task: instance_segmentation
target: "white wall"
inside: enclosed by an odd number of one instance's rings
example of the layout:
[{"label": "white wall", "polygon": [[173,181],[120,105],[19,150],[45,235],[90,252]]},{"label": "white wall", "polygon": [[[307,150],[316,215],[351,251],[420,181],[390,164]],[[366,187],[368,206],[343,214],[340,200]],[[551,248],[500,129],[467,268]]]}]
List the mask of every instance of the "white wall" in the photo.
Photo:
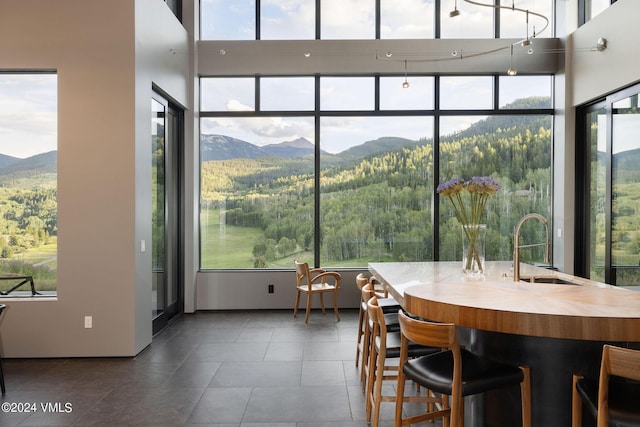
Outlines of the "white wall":
[{"label": "white wall", "polygon": [[[637,41],[640,36],[640,26],[637,21],[640,14],[640,2],[636,0],[619,0],[569,36],[572,47],[572,106],[578,106],[636,82],[640,81],[640,48]],[[599,52],[593,50],[599,37],[605,38],[608,42],[606,50]]]},{"label": "white wall", "polygon": [[[0,322],[1,354],[6,357],[125,356],[135,354],[151,341],[151,263],[148,253],[138,254],[139,239],[150,239],[150,99],[151,81],[158,81],[180,101],[186,100],[185,74],[167,47],[185,42],[184,30],[177,31],[174,18],[161,0],[111,0],[107,2],[95,0],[2,1],[0,17],[0,70],[55,69],[58,75],[58,296],[50,299],[2,299],[8,306]],[[87,314],[93,316],[93,329],[85,329],[82,321]]]}]

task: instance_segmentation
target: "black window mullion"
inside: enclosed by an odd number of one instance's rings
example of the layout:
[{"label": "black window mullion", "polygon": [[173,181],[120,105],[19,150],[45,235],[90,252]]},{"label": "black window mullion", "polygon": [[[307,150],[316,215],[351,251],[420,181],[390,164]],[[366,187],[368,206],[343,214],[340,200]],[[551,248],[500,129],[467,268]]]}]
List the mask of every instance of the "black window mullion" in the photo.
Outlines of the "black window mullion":
[{"label": "black window mullion", "polygon": [[315,39],[317,40],[321,39],[321,0],[316,0],[316,6],[315,27]]},{"label": "black window mullion", "polygon": [[439,196],[436,190],[439,183],[440,168],[439,167],[439,135],[440,137],[439,125],[441,116],[440,105],[440,76],[434,76],[434,107],[435,111],[433,137],[433,162],[434,168],[433,175],[432,210],[432,218],[431,216],[433,238],[432,247],[432,253],[433,261],[440,261],[439,252],[440,227],[439,216]]},{"label": "black window mullion", "polygon": [[501,29],[500,22],[500,0],[494,0],[494,5],[496,6],[494,9],[494,37],[496,38],[500,38],[500,27]]},{"label": "black window mullion", "polygon": [[605,179],[606,183],[605,188],[605,274],[605,283],[615,285],[615,276],[612,264],[612,230],[613,226],[612,209],[612,197],[613,173],[612,169],[613,161],[612,149],[613,143],[613,131],[612,127],[613,117],[613,103],[608,97],[606,108],[606,174]]},{"label": "black window mullion", "polygon": [[261,23],[260,16],[261,0],[256,0],[255,19],[255,34],[256,40],[260,40],[261,38],[261,28],[260,21]]},{"label": "black window mullion", "polygon": [[441,0],[437,0],[435,1],[434,20],[434,38],[438,39],[439,38],[441,37],[441,11],[442,9],[441,4]]},{"label": "black window mullion", "polygon": [[260,78],[256,76],[255,78],[254,99],[255,110],[257,111],[261,111],[260,98]]},{"label": "black window mullion", "polygon": [[314,136],[315,140],[314,149],[314,264],[316,268],[320,268],[320,238],[321,234],[320,229],[320,219],[321,215],[320,206],[320,170],[321,166],[320,157],[321,153],[320,142],[320,75],[315,75],[315,96],[314,119]]},{"label": "black window mullion", "polygon": [[383,0],[375,0],[375,39],[380,39],[381,37],[381,1]]}]

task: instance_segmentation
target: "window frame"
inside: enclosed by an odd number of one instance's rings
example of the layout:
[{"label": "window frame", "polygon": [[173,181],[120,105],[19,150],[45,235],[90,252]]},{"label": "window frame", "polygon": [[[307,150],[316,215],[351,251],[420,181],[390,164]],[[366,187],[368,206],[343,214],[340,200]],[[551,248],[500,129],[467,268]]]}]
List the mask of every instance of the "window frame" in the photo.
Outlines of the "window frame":
[{"label": "window frame", "polygon": [[[314,75],[315,81],[315,107],[313,111],[264,111],[260,109],[260,78],[265,77],[305,77],[305,75],[254,75],[256,91],[256,111],[248,112],[222,112],[200,111],[200,118],[233,117],[272,117],[276,116],[307,117],[313,117],[315,124],[315,144],[314,221],[314,267],[320,267],[320,200],[321,196],[320,185],[320,171],[321,149],[319,129],[321,117],[340,117],[353,116],[374,117],[379,116],[400,117],[413,116],[417,117],[432,116],[434,131],[433,139],[434,165],[433,178],[437,182],[439,176],[440,134],[439,126],[441,117],[462,116],[502,116],[547,115],[551,117],[553,128],[554,112],[553,104],[550,108],[536,109],[499,109],[500,97],[499,83],[501,75],[497,74],[479,74],[474,76],[491,78],[493,83],[492,109],[448,110],[443,110],[439,108],[440,82],[440,76],[426,73],[416,73],[408,76],[409,82],[413,76],[434,77],[434,108],[423,110],[380,110],[380,78],[389,77],[404,76],[404,74],[391,74],[331,75],[331,77],[374,77],[374,108],[370,110],[357,111],[349,110],[320,110],[320,80],[323,76],[318,74]],[[439,260],[439,251],[440,242],[438,221],[433,220],[432,225],[433,246],[431,247],[434,262]],[[432,218],[440,218],[440,204],[438,194],[434,191],[439,183],[433,181],[432,185],[433,191],[431,205]],[[260,270],[271,271],[273,269],[243,269],[207,268],[202,266],[202,237],[200,233],[198,239],[200,251],[199,267],[201,271],[245,270],[250,271]],[[201,78],[231,77],[233,76],[201,76]],[[553,75],[543,74],[550,77],[553,85]],[[554,143],[552,134],[551,149]],[[553,183],[553,172],[550,177]],[[550,97],[553,101],[553,92]],[[554,209],[551,203],[550,210]]]}]

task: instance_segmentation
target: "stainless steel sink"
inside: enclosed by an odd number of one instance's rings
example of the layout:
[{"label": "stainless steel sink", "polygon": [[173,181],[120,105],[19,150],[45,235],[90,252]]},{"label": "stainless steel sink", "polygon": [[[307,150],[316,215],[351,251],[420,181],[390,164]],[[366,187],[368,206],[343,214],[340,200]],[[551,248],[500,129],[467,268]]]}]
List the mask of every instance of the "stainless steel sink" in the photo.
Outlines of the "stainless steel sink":
[{"label": "stainless steel sink", "polygon": [[532,283],[539,283],[558,284],[579,286],[582,284],[568,280],[555,276],[521,276],[521,281]]}]

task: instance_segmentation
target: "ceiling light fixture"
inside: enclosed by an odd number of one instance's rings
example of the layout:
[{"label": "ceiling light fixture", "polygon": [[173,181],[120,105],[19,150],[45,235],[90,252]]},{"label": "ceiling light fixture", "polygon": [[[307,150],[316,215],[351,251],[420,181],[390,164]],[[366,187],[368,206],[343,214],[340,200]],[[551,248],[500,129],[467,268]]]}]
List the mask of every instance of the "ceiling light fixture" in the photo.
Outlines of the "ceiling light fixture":
[{"label": "ceiling light fixture", "polygon": [[455,17],[459,15],[460,15],[460,11],[457,8],[457,0],[454,0],[454,10],[453,10],[449,13],[450,17]]},{"label": "ceiling light fixture", "polygon": [[513,45],[511,45],[510,50],[510,66],[508,70],[507,71],[507,75],[510,76],[515,76],[517,75],[517,71],[513,66]]},{"label": "ceiling light fixture", "polygon": [[409,83],[407,79],[407,60],[404,61],[405,71],[405,79],[403,83],[402,82],[402,87],[406,89],[407,88],[409,88]]}]

